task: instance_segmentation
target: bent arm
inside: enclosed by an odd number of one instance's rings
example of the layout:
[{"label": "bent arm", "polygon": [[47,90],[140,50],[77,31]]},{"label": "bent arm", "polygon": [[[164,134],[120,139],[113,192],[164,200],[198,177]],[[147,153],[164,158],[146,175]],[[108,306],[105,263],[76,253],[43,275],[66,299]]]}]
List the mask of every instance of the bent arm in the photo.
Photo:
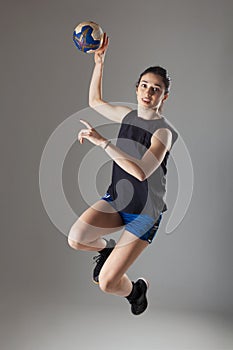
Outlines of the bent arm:
[{"label": "bent arm", "polygon": [[[124,152],[120,149],[111,143],[110,143],[106,149],[106,153],[124,170],[136,178],[140,181],[143,181],[151,175],[160,165],[163,160],[166,153],[170,148],[172,135],[170,130],[163,128],[165,129],[160,129],[155,132],[151,139],[151,145],[149,149],[145,153],[141,159],[135,158]],[[101,145],[102,149],[107,144],[104,141]]]},{"label": "bent arm", "polygon": [[145,153],[141,159],[141,165],[144,174],[142,178],[142,181],[149,177],[154,171],[158,169],[158,168],[162,162],[167,152],[170,150],[172,142],[172,134],[170,130],[165,128],[160,128],[152,135],[151,140],[151,145],[150,147]]}]

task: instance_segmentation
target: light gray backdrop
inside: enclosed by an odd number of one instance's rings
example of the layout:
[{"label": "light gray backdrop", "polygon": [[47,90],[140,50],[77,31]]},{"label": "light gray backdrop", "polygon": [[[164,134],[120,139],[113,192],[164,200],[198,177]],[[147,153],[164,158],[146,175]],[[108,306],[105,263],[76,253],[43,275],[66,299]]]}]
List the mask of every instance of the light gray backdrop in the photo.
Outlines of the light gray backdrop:
[{"label": "light gray backdrop", "polygon": [[[227,315],[233,312],[232,210],[233,206],[232,163],[232,59],[232,1],[201,0],[196,1],[174,0],[136,2],[132,0],[111,2],[104,0],[83,2],[70,0],[62,1],[22,1],[1,3],[1,138],[1,217],[1,322],[5,349],[15,348],[6,345],[8,335],[15,347],[18,341],[11,332],[26,336],[40,316],[43,321],[43,313],[25,318],[36,304],[38,312],[47,305],[52,324],[57,321],[52,316],[59,306],[68,303],[74,308],[86,305],[87,310],[96,305],[110,309],[121,304],[119,299],[102,293],[91,283],[92,259],[93,254],[73,251],[67,244],[66,239],[51,222],[42,204],[39,188],[39,169],[40,159],[47,140],[59,124],[74,113],[88,106],[88,88],[93,66],[93,56],[78,52],[72,42],[73,27],[81,21],[90,19],[99,23],[110,36],[110,45],[106,58],[104,80],[104,98],[109,101],[135,102],[135,83],[140,72],[150,65],[162,65],[168,69],[173,80],[171,94],[166,104],[165,115],[181,134],[190,153],[194,169],[194,190],[189,210],[178,228],[170,235],[165,234],[165,227],[169,214],[165,214],[158,235],[153,244],[139,259],[130,271],[131,279],[145,274],[151,281],[150,296],[151,308],[183,309],[189,312],[203,310]],[[77,179],[77,167],[90,145],[74,144],[65,160],[63,172],[64,189],[71,206],[79,216],[86,207],[79,194]],[[168,191],[168,207],[173,207],[177,184],[175,168],[172,159],[169,164]],[[110,166],[103,178],[98,177],[100,193],[108,184]],[[91,316],[97,321],[101,314],[101,310]],[[29,349],[40,349],[40,338],[36,344]],[[17,348],[28,349],[19,343]]]}]

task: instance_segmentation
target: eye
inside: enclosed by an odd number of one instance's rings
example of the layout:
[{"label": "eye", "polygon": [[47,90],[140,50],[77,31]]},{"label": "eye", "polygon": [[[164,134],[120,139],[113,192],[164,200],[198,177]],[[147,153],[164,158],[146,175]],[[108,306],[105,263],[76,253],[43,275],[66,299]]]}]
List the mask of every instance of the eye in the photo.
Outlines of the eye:
[{"label": "eye", "polygon": [[142,83],[141,86],[143,88],[147,88],[147,84],[146,83]]},{"label": "eye", "polygon": [[154,94],[156,92],[159,92],[159,88],[158,87],[154,87],[153,90]]}]

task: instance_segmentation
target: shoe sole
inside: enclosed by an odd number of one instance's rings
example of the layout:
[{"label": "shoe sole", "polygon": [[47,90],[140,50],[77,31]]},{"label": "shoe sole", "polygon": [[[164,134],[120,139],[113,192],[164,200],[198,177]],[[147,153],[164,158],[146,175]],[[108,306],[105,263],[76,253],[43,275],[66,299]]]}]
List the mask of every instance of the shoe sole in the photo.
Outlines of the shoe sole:
[{"label": "shoe sole", "polygon": [[99,285],[99,282],[98,282],[93,279],[92,278],[92,282],[97,285]]}]

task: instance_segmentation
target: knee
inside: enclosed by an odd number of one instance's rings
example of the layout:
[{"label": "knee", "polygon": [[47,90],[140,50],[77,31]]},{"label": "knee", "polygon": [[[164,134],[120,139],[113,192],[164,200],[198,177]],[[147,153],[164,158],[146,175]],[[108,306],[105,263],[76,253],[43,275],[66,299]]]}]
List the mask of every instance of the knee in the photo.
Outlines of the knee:
[{"label": "knee", "polygon": [[82,250],[83,245],[82,244],[81,239],[81,235],[77,228],[73,226],[70,230],[68,237],[68,245],[72,248],[76,250]]},{"label": "knee", "polygon": [[100,272],[99,279],[99,286],[102,291],[106,293],[110,293],[111,294],[115,292],[117,288],[117,284],[116,281],[113,276],[108,276],[102,275]]},{"label": "knee", "polygon": [[83,245],[80,243],[69,237],[68,237],[67,241],[69,246],[74,249],[77,250],[82,250]]}]

